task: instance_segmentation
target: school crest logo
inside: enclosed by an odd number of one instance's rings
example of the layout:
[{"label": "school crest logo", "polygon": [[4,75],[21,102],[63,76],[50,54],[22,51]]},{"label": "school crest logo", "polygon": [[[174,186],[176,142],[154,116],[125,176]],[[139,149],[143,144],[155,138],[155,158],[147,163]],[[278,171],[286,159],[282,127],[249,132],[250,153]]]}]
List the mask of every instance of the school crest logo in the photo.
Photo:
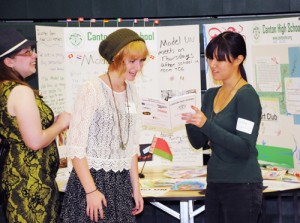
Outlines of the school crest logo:
[{"label": "school crest logo", "polygon": [[68,34],[67,39],[68,44],[71,48],[76,49],[81,48],[84,44],[85,39],[83,34],[78,30],[74,30],[72,31]]},{"label": "school crest logo", "polygon": [[257,41],[259,40],[261,32],[260,27],[258,24],[254,24],[253,29],[252,27],[252,32],[253,36],[252,34],[254,40]]}]

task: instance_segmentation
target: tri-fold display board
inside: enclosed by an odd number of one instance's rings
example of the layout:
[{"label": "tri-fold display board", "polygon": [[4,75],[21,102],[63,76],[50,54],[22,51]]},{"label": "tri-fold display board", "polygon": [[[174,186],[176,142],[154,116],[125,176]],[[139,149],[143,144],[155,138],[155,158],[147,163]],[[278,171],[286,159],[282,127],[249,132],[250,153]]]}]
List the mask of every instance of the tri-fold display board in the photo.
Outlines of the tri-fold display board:
[{"label": "tri-fold display board", "polygon": [[[107,71],[108,64],[99,54],[98,49],[100,42],[106,38],[109,34],[119,28],[117,27],[80,27],[74,28],[68,27],[36,26],[37,50],[38,54],[39,88],[46,101],[56,114],[64,110],[71,111],[73,103],[79,88],[86,80],[99,76]],[[200,70],[200,56],[199,25],[189,25],[187,26],[147,27],[127,27],[137,32],[145,40],[150,52],[149,57],[145,63],[142,74],[136,78],[135,83],[141,98],[150,98],[159,100],[164,99],[169,99],[179,96],[192,93],[196,95],[196,105],[200,106],[201,101]],[[168,144],[173,155],[173,162],[157,156],[152,156],[152,161],[147,163],[144,169],[157,167],[163,168],[175,165],[187,165],[198,166],[202,165],[202,152],[192,148],[188,142],[184,126],[183,124],[175,129],[164,129],[149,125],[144,125],[139,142],[143,145],[151,144],[154,136],[159,138],[163,138]],[[63,143],[59,143],[62,145],[59,151],[63,151]]]},{"label": "tri-fold display board", "polygon": [[[224,31],[233,31],[241,33],[245,38],[247,47],[247,57],[245,64],[248,80],[256,89],[260,97],[263,110],[262,119],[257,145],[259,152],[259,160],[264,163],[289,168],[294,168],[300,172],[300,21],[297,17],[208,24],[203,24],[204,46],[216,35]],[[100,56],[98,52],[99,43],[119,27],[68,27],[36,26],[36,33],[38,53],[39,87],[47,103],[52,107],[56,114],[64,110],[71,111],[72,105],[78,89],[84,81],[106,72],[108,64]],[[150,98],[155,100],[168,99],[187,94],[195,93],[197,106],[201,106],[199,25],[186,25],[184,26],[146,27],[127,27],[134,30],[145,40],[150,51],[150,55],[144,67],[143,72],[135,81],[141,98]],[[165,129],[145,124],[140,140],[143,150],[147,150],[147,145],[151,144],[154,136],[165,139],[173,154],[173,162],[154,155],[144,168],[167,167],[177,165],[184,165],[197,166],[202,165],[202,152],[192,148],[188,142],[184,127]],[[206,67],[207,88],[214,87],[208,67]],[[148,116],[150,111],[144,111]]]}]

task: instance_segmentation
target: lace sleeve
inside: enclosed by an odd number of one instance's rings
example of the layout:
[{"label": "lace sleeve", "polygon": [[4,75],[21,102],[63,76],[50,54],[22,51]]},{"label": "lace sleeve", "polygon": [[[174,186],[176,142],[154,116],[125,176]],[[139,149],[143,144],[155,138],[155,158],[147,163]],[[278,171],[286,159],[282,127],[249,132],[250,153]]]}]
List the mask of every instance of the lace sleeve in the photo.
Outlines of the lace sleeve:
[{"label": "lace sleeve", "polygon": [[96,103],[95,102],[96,98],[95,94],[95,90],[91,82],[89,82],[83,86],[79,92],[78,96],[75,100],[70,125],[68,137],[67,141],[68,155],[71,159],[75,157],[82,158],[86,156],[86,151],[89,129],[95,110]]}]

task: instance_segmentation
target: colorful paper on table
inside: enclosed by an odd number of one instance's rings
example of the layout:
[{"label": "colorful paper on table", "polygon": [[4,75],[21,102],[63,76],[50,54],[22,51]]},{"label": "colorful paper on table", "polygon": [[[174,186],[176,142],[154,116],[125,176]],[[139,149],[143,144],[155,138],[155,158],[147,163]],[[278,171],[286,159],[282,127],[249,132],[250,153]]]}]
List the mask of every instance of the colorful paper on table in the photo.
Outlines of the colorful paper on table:
[{"label": "colorful paper on table", "polygon": [[207,174],[207,167],[205,166],[201,166],[203,167],[191,168],[173,168],[169,169],[164,172],[164,176],[172,178],[185,178],[185,179],[197,177],[202,176]]},{"label": "colorful paper on table", "polygon": [[141,193],[143,197],[156,197],[161,196],[168,192],[171,189],[169,188],[141,188]]},{"label": "colorful paper on table", "polygon": [[177,179],[163,178],[159,178],[157,179],[142,179],[140,180],[140,184],[141,188],[149,188],[166,187],[170,187],[179,181]]},{"label": "colorful paper on table", "polygon": [[280,180],[285,176],[286,172],[286,170],[273,170],[263,169],[261,170],[262,174],[264,180]]},{"label": "colorful paper on table", "polygon": [[154,154],[171,161],[173,160],[173,156],[168,144],[164,139],[156,137],[154,137],[150,148],[150,153]]},{"label": "colorful paper on table", "polygon": [[171,190],[189,191],[200,190],[202,190],[206,188],[206,184],[204,182],[196,181],[181,181],[179,182],[178,182],[172,186]]}]

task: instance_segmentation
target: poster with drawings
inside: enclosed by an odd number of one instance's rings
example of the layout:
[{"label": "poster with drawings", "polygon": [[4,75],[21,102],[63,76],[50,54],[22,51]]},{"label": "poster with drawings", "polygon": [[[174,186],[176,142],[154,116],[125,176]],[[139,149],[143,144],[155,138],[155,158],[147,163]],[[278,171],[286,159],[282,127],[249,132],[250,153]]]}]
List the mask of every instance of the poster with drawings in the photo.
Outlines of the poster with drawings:
[{"label": "poster with drawings", "polygon": [[[249,83],[253,85],[259,94],[262,106],[262,113],[260,130],[257,142],[260,162],[286,168],[293,168],[300,172],[300,92],[299,88],[300,78],[300,22],[298,17],[285,18],[224,23],[207,24],[203,25],[204,41],[205,47],[211,39],[216,35],[224,31],[233,31],[238,32],[245,38],[247,49],[247,57],[244,64]],[[208,67],[206,65],[207,83],[208,88],[214,86]]]},{"label": "poster with drawings", "polygon": [[[73,102],[79,88],[85,81],[98,76],[106,72],[108,64],[98,53],[98,47],[100,42],[106,38],[106,36],[117,29],[117,27],[62,27],[36,26],[36,32],[38,56],[39,84],[41,93],[42,93],[47,104],[53,109],[55,114],[59,114],[62,110],[72,111]],[[150,56],[145,63],[142,74],[137,77],[134,82],[140,97],[150,97],[154,99],[164,99],[166,93],[169,93],[168,97],[174,97],[194,92],[197,96],[196,105],[200,106],[201,102],[200,69],[200,58],[199,25],[190,25],[188,26],[150,27],[126,27],[135,31],[145,40],[150,52]],[[147,162],[144,171],[159,167],[159,169],[175,166],[189,165],[190,166],[202,166],[202,151],[193,149],[189,143],[186,134],[184,125],[175,129],[168,131],[152,126],[143,126],[143,130],[141,134],[140,141],[140,145],[151,144],[153,137],[160,137],[166,140],[173,154],[173,162],[161,158],[155,155],[152,157],[151,162]]]}]

